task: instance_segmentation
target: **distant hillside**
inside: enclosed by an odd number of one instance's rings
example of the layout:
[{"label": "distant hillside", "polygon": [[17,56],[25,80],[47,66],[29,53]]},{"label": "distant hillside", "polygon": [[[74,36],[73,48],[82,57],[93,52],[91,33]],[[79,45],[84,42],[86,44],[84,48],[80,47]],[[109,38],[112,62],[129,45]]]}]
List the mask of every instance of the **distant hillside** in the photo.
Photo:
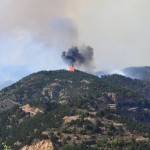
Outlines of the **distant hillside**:
[{"label": "distant hillside", "polygon": [[146,80],[150,81],[150,66],[146,66],[144,67],[130,67],[123,69],[123,73],[124,72],[126,76],[133,78],[139,79]]},{"label": "distant hillside", "polygon": [[[150,148],[149,141],[150,143],[150,82],[128,78],[117,74],[99,77],[79,71],[71,72],[63,70],[57,71],[43,71],[32,74],[28,76],[8,87],[7,87],[0,91],[0,137],[0,141],[5,142],[15,150],[19,150],[26,145],[33,145],[47,139],[51,141],[54,146],[54,149],[63,150],[87,150],[110,149],[139,149],[144,147],[145,150]],[[1,144],[0,149],[2,149]]]},{"label": "distant hillside", "polygon": [[118,74],[128,77],[135,79],[145,80],[150,81],[150,66],[147,66],[143,67],[128,67],[124,69],[112,70],[104,70],[96,72],[95,75],[99,76],[108,75],[114,74]]}]

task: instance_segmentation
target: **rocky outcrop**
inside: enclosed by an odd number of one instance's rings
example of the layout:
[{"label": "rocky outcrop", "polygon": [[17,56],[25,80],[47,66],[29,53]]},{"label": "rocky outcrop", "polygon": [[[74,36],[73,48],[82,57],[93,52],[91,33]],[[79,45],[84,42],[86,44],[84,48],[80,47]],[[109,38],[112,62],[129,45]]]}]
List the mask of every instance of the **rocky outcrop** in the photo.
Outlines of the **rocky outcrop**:
[{"label": "rocky outcrop", "polygon": [[43,88],[42,93],[45,97],[45,98],[56,99],[61,98],[64,94],[62,90],[61,91],[61,86],[59,84],[55,83],[48,85],[47,86]]},{"label": "rocky outcrop", "polygon": [[37,108],[33,107],[32,108],[29,104],[25,104],[27,105],[24,105],[21,107],[23,111],[29,113],[34,116],[34,114],[35,116],[38,112],[43,113],[43,111]]},{"label": "rocky outcrop", "polygon": [[52,142],[49,140],[43,140],[41,141],[36,143],[30,146],[25,146],[20,150],[54,150],[54,148]]},{"label": "rocky outcrop", "polygon": [[113,101],[116,105],[121,105],[119,106],[124,105],[133,105],[137,104],[138,100],[139,102],[142,100],[134,97],[127,97],[126,95],[126,97],[121,94],[117,93],[110,92],[108,93],[106,92],[105,94],[107,98],[108,98]]},{"label": "rocky outcrop", "polygon": [[120,95],[117,93],[112,93],[114,92],[110,93],[112,92],[108,93],[107,92],[107,96],[112,100],[115,102],[116,102],[120,99],[121,99]]},{"label": "rocky outcrop", "polygon": [[76,120],[80,118],[80,116],[78,115],[74,116],[66,116],[63,118],[64,122],[64,123],[68,123],[72,121],[72,120]]}]

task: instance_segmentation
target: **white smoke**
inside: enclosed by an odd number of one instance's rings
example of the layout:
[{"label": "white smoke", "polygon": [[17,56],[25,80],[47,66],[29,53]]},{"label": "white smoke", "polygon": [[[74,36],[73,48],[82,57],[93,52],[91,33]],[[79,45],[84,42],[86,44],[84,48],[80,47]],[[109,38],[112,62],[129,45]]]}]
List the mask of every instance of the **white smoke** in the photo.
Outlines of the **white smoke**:
[{"label": "white smoke", "polygon": [[[1,55],[0,64],[0,68],[5,67],[6,71],[8,69],[7,73],[1,71],[1,79],[6,80],[10,80],[13,75],[21,72],[25,75],[32,72],[42,70],[50,70],[61,69],[66,68],[61,58],[61,52],[71,46],[76,45],[78,37],[78,30],[76,24],[73,19],[73,17],[79,7],[79,0],[43,0],[4,0],[6,1],[0,0],[0,57]],[[9,69],[12,68],[18,68],[22,67],[22,69]]]},{"label": "white smoke", "polygon": [[0,0],[0,57],[1,55],[0,63],[0,67],[4,65],[8,66],[17,65],[25,66],[31,68],[35,71],[49,69],[56,69],[65,68],[61,56],[61,52],[73,46],[91,45],[94,50],[94,56],[97,70],[117,68],[122,68],[130,66],[150,65],[149,52],[150,45],[149,41],[150,37],[149,31],[150,21],[149,17],[150,11],[150,0],[126,0],[122,1],[118,0],[68,0]]}]

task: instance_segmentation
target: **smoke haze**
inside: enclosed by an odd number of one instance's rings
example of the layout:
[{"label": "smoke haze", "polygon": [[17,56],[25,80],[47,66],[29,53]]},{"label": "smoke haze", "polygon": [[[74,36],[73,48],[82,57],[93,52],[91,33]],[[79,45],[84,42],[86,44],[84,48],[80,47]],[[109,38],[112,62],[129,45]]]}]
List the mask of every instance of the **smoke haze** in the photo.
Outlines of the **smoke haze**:
[{"label": "smoke haze", "polygon": [[[44,0],[4,0],[6,1],[0,0],[0,54],[1,58],[0,61],[0,66],[2,69],[5,65],[5,69],[8,70],[7,75],[5,72],[1,72],[1,77],[10,76],[10,79],[13,78],[13,74],[20,74],[20,69],[15,68],[24,68],[21,72],[25,75],[36,71],[43,70],[52,70],[66,68],[61,58],[62,51],[73,45],[76,45],[78,36],[78,32],[76,24],[73,18],[74,14],[78,12],[77,11],[79,0]],[[3,82],[4,78],[0,78]],[[31,71],[25,71],[29,69]],[[9,71],[11,75],[8,75]],[[10,80],[7,77],[6,80]]]},{"label": "smoke haze", "polygon": [[[7,66],[6,69],[11,67],[18,68],[26,68],[32,72],[34,71],[56,69],[62,69],[66,68],[61,57],[62,52],[74,45],[81,48],[84,45],[92,45],[94,52],[95,70],[112,69],[116,69],[131,66],[146,66],[150,65],[150,61],[149,57],[150,53],[150,41],[149,43],[150,35],[150,0],[123,0],[125,1],[116,0],[50,0],[0,0],[0,57],[1,55],[0,63],[0,67]],[[12,73],[12,70],[10,70],[10,77]]]},{"label": "smoke haze", "polygon": [[34,39],[45,44],[52,46],[54,46],[60,42],[59,44],[64,43],[63,45],[67,45],[73,44],[76,42],[78,33],[77,34],[77,29],[75,25],[75,22],[73,22],[71,15],[69,15],[70,10],[74,8],[75,9],[76,9],[76,5],[79,0],[76,1],[74,0],[70,2],[69,0],[54,0],[56,1],[50,0],[17,0],[7,0],[3,3],[2,0],[0,2],[1,13],[0,11],[0,31],[2,35],[2,32],[5,36],[7,34],[19,39],[27,35],[27,34],[31,34]]}]

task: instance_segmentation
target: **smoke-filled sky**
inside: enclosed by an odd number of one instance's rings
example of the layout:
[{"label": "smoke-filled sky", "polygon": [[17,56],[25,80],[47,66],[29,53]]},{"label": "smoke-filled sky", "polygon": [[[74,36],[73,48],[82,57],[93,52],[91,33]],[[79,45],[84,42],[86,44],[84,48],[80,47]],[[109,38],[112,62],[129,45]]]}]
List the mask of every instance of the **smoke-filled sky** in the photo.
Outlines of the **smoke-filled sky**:
[{"label": "smoke-filled sky", "polygon": [[44,70],[62,69],[67,67],[61,57],[62,51],[66,51],[73,46],[83,46],[90,45],[94,50],[94,56],[95,70],[111,69],[122,68],[130,66],[146,66],[150,65],[150,20],[150,0],[0,0],[0,57],[1,55],[0,64],[0,82],[7,80],[17,80],[22,77],[35,71]]}]

